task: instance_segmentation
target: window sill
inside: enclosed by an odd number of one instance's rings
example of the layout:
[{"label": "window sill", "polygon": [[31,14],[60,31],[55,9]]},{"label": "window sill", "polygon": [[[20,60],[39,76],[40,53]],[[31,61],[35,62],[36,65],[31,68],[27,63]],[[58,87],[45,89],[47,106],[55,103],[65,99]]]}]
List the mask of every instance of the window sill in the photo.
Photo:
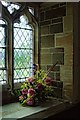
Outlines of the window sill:
[{"label": "window sill", "polygon": [[[40,105],[41,106],[32,107],[28,106],[26,107],[22,107],[19,102],[15,103],[13,103],[6,105],[2,106],[2,118],[14,118],[14,120],[26,120],[26,118],[34,118],[43,119],[60,112],[66,109],[66,103],[65,105],[66,101],[63,102],[55,98],[51,99],[49,100],[51,101],[47,101]],[[0,108],[1,110],[1,106]],[[0,116],[1,118],[1,114]]]}]

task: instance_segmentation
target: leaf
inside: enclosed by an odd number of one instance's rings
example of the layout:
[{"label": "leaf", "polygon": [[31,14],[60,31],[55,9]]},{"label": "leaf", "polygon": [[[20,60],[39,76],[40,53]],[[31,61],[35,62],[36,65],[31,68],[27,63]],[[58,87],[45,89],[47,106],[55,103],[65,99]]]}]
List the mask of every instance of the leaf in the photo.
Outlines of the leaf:
[{"label": "leaf", "polygon": [[20,96],[21,95],[21,91],[19,89],[15,89],[17,90],[14,90],[14,94],[17,96]]},{"label": "leaf", "polygon": [[22,105],[26,104],[26,100],[25,100],[21,103]]}]

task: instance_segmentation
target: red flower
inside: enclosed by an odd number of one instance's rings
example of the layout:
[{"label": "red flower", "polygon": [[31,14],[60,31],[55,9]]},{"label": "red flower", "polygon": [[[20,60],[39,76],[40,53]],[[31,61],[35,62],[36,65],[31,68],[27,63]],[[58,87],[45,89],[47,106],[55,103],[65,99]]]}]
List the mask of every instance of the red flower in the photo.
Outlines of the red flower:
[{"label": "red flower", "polygon": [[45,85],[52,85],[52,78],[48,77],[43,81],[47,84]]},{"label": "red flower", "polygon": [[37,89],[41,90],[42,92],[43,88],[43,85],[40,83],[37,84]]},{"label": "red flower", "polygon": [[28,83],[34,83],[34,78],[33,77],[29,77],[27,80]]},{"label": "red flower", "polygon": [[34,103],[34,99],[32,97],[27,100],[27,105],[33,105]]},{"label": "red flower", "polygon": [[34,96],[35,94],[35,90],[31,88],[29,88],[28,91],[28,96]]},{"label": "red flower", "polygon": [[23,96],[24,95],[28,93],[28,90],[27,89],[23,89],[22,92]]}]

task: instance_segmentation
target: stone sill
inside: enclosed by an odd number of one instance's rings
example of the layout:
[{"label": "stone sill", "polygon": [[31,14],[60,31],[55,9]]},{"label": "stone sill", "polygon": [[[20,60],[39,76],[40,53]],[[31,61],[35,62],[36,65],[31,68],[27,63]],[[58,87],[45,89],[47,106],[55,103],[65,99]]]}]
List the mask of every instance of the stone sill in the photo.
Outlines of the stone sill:
[{"label": "stone sill", "polygon": [[2,110],[2,112],[0,112],[0,118],[4,118],[9,119],[11,120],[11,118],[15,118],[13,119],[12,120],[25,120],[29,118],[35,118],[40,119],[40,120],[48,117],[52,115],[56,115],[55,114],[60,112],[66,109],[66,101],[64,101],[64,102],[60,100],[55,98],[51,98],[51,99],[45,102],[39,106],[33,107],[30,106],[24,107],[23,108],[19,102],[15,103],[13,103],[6,105],[2,106],[2,109],[0,106],[0,110]]}]

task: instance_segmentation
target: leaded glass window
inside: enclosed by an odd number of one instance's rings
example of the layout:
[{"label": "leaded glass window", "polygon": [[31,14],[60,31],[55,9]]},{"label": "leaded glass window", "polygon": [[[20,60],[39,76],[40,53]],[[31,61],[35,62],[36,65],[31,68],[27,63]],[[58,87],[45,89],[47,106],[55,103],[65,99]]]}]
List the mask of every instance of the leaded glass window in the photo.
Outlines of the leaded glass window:
[{"label": "leaded glass window", "polygon": [[6,83],[6,22],[4,20],[0,20],[0,84]]},{"label": "leaded glass window", "polygon": [[21,5],[18,3],[12,3],[5,1],[1,1],[2,5],[8,8],[6,9],[8,10],[10,14],[12,14],[16,11],[20,9]]},{"label": "leaded glass window", "polygon": [[14,69],[13,67],[14,73],[13,72],[14,76],[14,82],[21,82],[26,80],[24,79],[32,75],[32,71],[33,57],[33,31],[34,33],[32,26],[28,24],[28,18],[24,15],[23,15],[19,18],[21,19],[19,19],[15,22],[13,28],[14,26],[13,30],[14,34],[13,32],[14,38],[13,36],[14,43],[13,41],[14,45],[13,47],[14,51],[13,49],[14,53]]},{"label": "leaded glass window", "polygon": [[32,7],[28,7],[29,12],[33,15],[34,15],[34,8]]}]

